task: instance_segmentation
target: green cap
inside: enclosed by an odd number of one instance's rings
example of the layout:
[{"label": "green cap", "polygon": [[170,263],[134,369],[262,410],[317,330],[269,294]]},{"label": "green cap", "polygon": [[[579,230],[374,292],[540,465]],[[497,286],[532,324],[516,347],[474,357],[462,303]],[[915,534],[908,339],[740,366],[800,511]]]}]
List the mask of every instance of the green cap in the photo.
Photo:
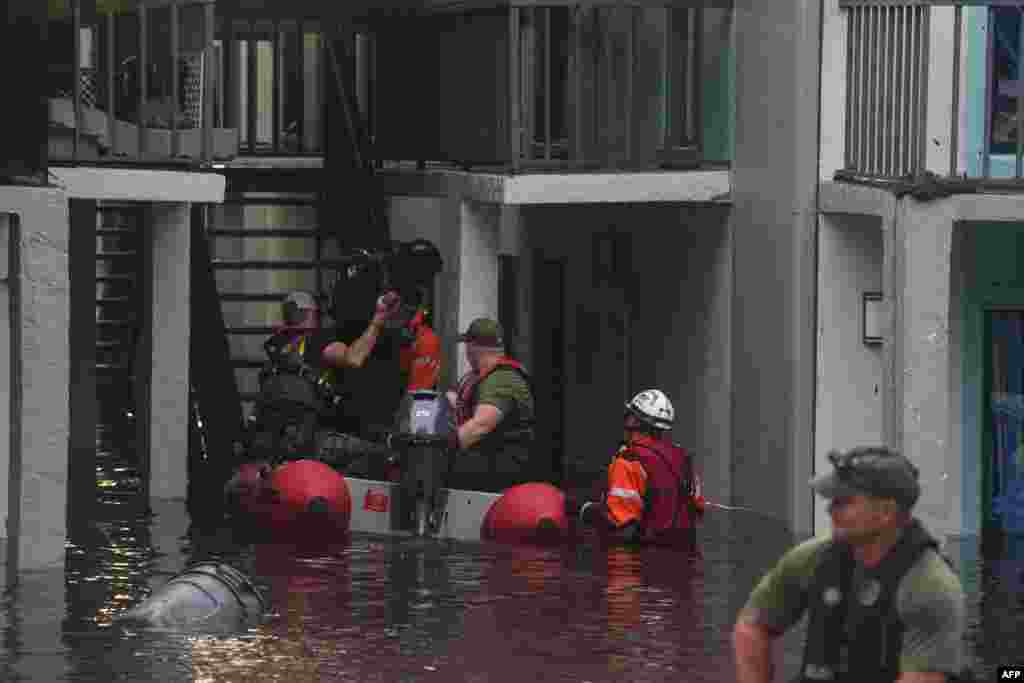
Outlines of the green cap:
[{"label": "green cap", "polygon": [[822,473],[811,480],[810,485],[818,494],[828,499],[858,495],[893,499],[907,510],[913,507],[920,495],[917,468],[903,455],[889,448],[879,446],[857,448],[842,454],[837,451],[829,452],[828,457],[834,468],[831,472]]},{"label": "green cap", "polygon": [[501,324],[492,319],[486,318],[478,318],[471,323],[466,332],[460,335],[457,339],[458,342],[471,342],[482,346],[497,347],[504,347],[504,336]]}]

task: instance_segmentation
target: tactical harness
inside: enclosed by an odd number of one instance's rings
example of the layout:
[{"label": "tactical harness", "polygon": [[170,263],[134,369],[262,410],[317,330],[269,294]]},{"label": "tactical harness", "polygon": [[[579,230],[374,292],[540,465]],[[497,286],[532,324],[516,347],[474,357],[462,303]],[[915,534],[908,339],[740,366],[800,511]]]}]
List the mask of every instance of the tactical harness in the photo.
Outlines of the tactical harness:
[{"label": "tactical harness", "polygon": [[809,620],[800,681],[806,683],[819,681],[850,682],[854,681],[891,682],[898,678],[904,628],[896,609],[897,589],[905,574],[930,547],[938,551],[939,544],[915,519],[906,528],[896,544],[876,567],[866,570],[855,586],[853,577],[855,564],[852,548],[848,543],[832,541],[823,548],[820,562],[813,574],[809,594]]}]

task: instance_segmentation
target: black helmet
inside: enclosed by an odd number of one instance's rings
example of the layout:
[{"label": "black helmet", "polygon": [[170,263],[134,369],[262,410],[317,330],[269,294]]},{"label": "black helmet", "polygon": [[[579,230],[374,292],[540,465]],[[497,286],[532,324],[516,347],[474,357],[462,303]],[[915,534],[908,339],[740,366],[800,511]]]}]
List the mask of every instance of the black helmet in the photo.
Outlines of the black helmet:
[{"label": "black helmet", "polygon": [[399,290],[413,291],[418,287],[428,286],[443,267],[443,262],[440,252],[432,242],[424,239],[416,239],[409,242],[399,243],[395,248],[390,269],[392,280]]}]

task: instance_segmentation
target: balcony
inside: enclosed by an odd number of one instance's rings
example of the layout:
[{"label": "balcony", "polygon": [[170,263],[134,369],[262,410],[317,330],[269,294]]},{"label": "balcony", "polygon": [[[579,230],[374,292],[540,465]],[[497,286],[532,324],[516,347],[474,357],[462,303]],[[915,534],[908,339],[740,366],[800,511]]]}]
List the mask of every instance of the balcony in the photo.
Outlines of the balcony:
[{"label": "balcony", "polygon": [[693,169],[727,165],[730,159],[732,94],[731,51],[731,2],[663,2],[654,4],[641,2],[589,3],[585,5],[434,2],[399,14],[384,11],[359,17],[358,35],[354,43],[357,95],[378,165],[385,168],[409,163],[501,171]]},{"label": "balcony", "polygon": [[[1019,5],[999,0],[939,0],[895,2],[891,0],[840,0],[846,45],[845,66],[845,92],[835,92],[837,99],[844,99],[845,122],[841,134],[832,130],[826,134],[842,138],[843,166],[836,178],[880,184],[920,181],[925,175],[943,191],[988,189],[1016,191],[1024,188],[1024,77],[1019,62],[1024,33]],[[843,82],[824,74],[823,88]]]},{"label": "balcony", "polygon": [[50,162],[58,164],[194,165],[236,157],[239,144],[238,129],[223,126],[223,108],[217,100],[221,78],[221,56],[214,40],[214,0],[54,0],[50,2],[48,37],[50,55],[48,97]]}]

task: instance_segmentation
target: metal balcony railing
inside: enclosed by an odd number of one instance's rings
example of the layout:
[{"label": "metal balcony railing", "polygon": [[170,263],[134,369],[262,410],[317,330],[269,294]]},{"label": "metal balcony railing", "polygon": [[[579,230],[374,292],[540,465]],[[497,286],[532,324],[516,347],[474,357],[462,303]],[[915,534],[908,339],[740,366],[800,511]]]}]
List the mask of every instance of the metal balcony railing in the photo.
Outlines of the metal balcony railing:
[{"label": "metal balcony railing", "polygon": [[325,130],[324,118],[326,65],[325,37],[321,23],[314,19],[292,19],[280,18],[254,19],[250,17],[218,16],[217,38],[218,64],[224,76],[216,85],[216,107],[218,120],[228,127],[239,129],[240,153],[248,155],[320,156],[324,154]]},{"label": "metal balcony railing", "polygon": [[514,170],[534,168],[603,168],[697,166],[702,162],[702,94],[706,80],[703,58],[710,50],[728,51],[728,42],[705,44],[708,5],[725,17],[731,11],[730,3],[718,1],[660,5],[645,3],[532,4],[457,11],[425,11],[415,15],[367,20],[371,69],[359,77],[369,83],[369,123],[379,164],[396,161],[445,162],[466,167],[495,166]]},{"label": "metal balcony railing", "polygon": [[1018,189],[1024,176],[1024,70],[1020,65],[1024,36],[1021,5],[1017,0],[839,0],[847,21],[845,163],[837,177],[888,181],[929,175],[955,191],[961,184],[1003,186]]},{"label": "metal balcony railing", "polygon": [[50,120],[49,153],[52,162],[93,163],[143,162],[148,164],[173,163],[199,163],[233,157],[237,152],[237,130],[214,125],[214,87],[219,78],[214,35],[214,0],[57,0],[51,4],[49,28],[50,60],[49,111]]}]

